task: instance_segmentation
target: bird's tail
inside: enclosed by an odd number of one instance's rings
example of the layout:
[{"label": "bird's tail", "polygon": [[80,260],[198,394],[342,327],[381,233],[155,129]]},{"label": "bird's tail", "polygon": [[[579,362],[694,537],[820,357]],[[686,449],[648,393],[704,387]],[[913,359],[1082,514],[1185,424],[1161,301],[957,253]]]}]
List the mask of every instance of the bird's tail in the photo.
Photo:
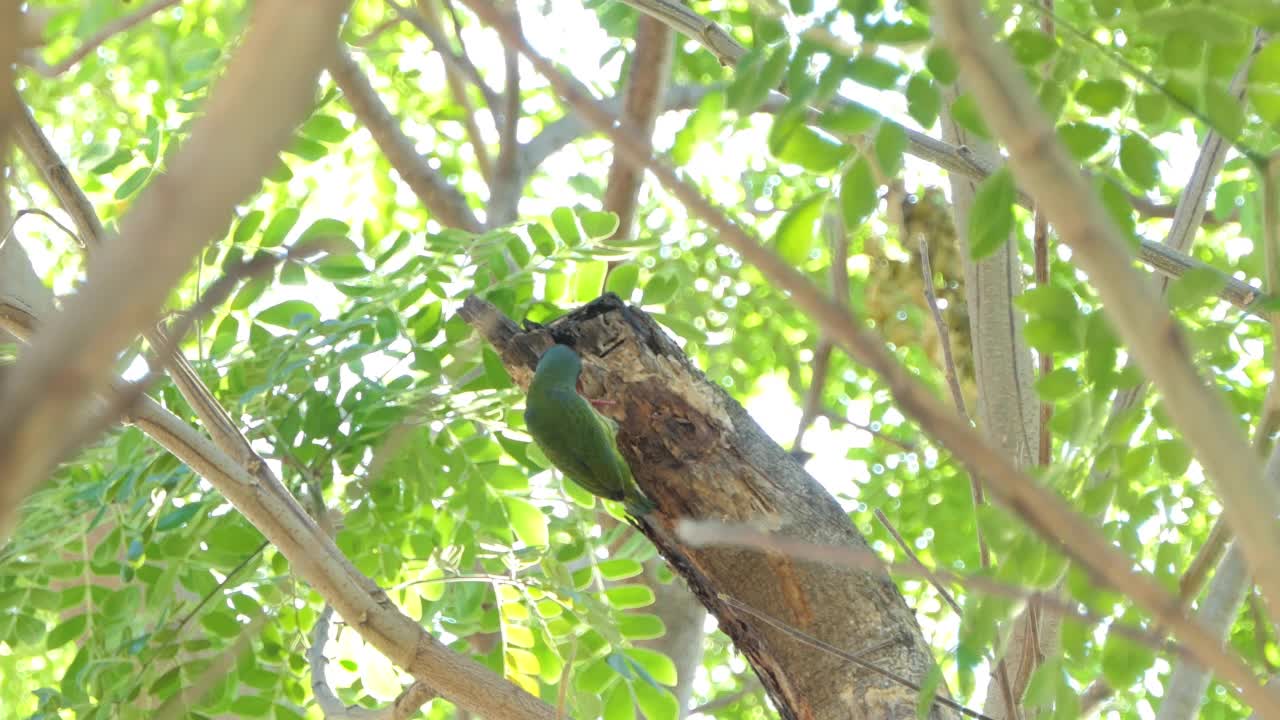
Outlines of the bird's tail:
[{"label": "bird's tail", "polygon": [[645,496],[638,486],[632,484],[632,486],[626,489],[624,500],[624,507],[628,513],[637,518],[643,517],[656,509],[656,505],[652,500]]}]

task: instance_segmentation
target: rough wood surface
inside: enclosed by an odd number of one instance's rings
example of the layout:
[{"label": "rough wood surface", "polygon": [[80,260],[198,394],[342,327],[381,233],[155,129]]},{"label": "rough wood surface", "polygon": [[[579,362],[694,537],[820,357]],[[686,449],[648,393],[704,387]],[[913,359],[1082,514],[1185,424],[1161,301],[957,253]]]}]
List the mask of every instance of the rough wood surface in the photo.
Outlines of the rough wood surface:
[{"label": "rough wood surface", "polygon": [[521,328],[486,301],[470,296],[459,313],[497,351],[515,383],[526,388],[540,353],[557,341],[574,347],[584,358],[583,385],[588,396],[611,401],[603,410],[619,422],[618,444],[641,487],[659,508],[637,525],[701,600],[753,666],[784,719],[915,717],[916,692],[812,647],[725,603],[725,595],[850,653],[891,640],[893,644],[865,657],[876,665],[919,683],[933,662],[916,621],[893,582],[883,575],[794,561],[785,556],[740,549],[686,547],[674,535],[675,522],[682,518],[752,523],[808,542],[866,548],[865,542],[834,499],[793,458],[769,438],[737,402],[695,368],[672,339],[647,315],[608,294],[545,326]]}]

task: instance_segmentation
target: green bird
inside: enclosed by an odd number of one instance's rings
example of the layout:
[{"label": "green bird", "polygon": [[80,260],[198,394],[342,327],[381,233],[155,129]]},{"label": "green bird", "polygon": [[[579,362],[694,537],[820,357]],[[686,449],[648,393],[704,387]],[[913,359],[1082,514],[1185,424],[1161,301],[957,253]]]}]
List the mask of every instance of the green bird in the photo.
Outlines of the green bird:
[{"label": "green bird", "polygon": [[548,459],[569,479],[596,496],[622,502],[633,517],[641,517],[654,509],[654,503],[645,496],[635,481],[627,463],[618,450],[616,439],[617,425],[599,412],[576,389],[583,361],[571,347],[556,344],[542,354],[528,392],[525,414],[527,428]]}]

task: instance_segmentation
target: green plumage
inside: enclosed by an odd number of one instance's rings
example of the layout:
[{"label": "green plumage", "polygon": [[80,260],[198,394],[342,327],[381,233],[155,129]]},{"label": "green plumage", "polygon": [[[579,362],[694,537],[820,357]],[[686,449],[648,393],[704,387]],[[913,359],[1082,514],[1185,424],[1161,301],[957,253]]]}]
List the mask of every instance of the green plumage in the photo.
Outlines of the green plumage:
[{"label": "green plumage", "polygon": [[528,394],[525,415],[527,428],[548,459],[571,480],[592,494],[607,499],[624,502],[628,512],[637,517],[647,514],[655,507],[639,488],[616,444],[616,427],[612,421],[599,413],[577,391],[577,383],[582,367],[580,356],[567,345],[555,345],[546,351],[539,360]]}]

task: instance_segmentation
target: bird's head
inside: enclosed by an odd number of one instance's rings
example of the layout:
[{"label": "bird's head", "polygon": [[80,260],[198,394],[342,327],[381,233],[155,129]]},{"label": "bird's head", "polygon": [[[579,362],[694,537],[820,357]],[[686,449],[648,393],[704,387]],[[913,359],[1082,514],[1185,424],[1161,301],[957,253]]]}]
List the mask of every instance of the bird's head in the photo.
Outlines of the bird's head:
[{"label": "bird's head", "polygon": [[553,346],[543,353],[538,362],[535,372],[535,378],[544,378],[547,382],[575,385],[582,370],[581,357],[569,346],[558,344]]}]

